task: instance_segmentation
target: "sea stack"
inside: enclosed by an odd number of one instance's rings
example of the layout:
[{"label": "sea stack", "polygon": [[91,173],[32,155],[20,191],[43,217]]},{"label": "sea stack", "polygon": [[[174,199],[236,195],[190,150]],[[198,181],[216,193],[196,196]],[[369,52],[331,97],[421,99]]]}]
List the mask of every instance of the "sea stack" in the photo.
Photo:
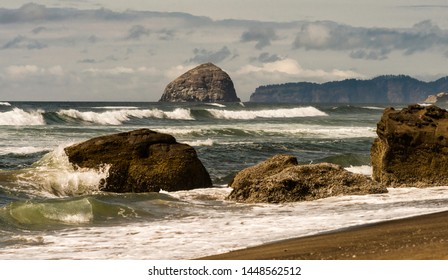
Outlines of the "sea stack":
[{"label": "sea stack", "polygon": [[444,186],[448,185],[448,111],[435,106],[411,105],[401,110],[396,110],[392,108],[386,108],[377,126],[377,137],[374,141],[371,150],[371,156],[373,172],[373,178],[385,186],[398,187],[402,186],[409,187],[417,187]]},{"label": "sea stack", "polygon": [[163,94],[160,100],[162,102],[240,102],[240,99],[237,97],[233,82],[228,74],[220,68],[211,63],[204,63],[186,72],[167,85]]}]

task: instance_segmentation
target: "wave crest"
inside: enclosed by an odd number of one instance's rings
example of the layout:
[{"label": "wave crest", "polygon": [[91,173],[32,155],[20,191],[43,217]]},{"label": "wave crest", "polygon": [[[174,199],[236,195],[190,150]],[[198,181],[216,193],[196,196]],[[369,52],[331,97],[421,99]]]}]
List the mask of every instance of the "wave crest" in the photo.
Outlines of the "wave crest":
[{"label": "wave crest", "polygon": [[249,120],[259,118],[290,118],[305,117],[324,116],[328,115],[324,112],[323,112],[312,106],[302,107],[286,109],[278,109],[258,110],[254,110],[234,111],[230,110],[210,109],[206,109],[214,118],[221,119]]},{"label": "wave crest", "polygon": [[104,125],[120,125],[132,118],[137,118],[141,119],[146,118],[170,119],[187,120],[194,120],[189,109],[178,108],[173,111],[163,111],[159,109],[146,109],[142,110],[136,109],[130,109],[114,110],[102,112],[95,112],[91,111],[83,112],[73,109],[60,110],[56,113],[62,117],[69,117],[73,119],[78,119],[83,121],[88,122]]},{"label": "wave crest", "polygon": [[37,125],[45,125],[46,123],[43,116],[44,110],[34,110],[28,112],[18,108],[14,108],[10,111],[0,112],[0,125],[11,126],[17,126],[28,125],[32,126]]},{"label": "wave crest", "polygon": [[107,178],[110,166],[106,165],[98,170],[83,168],[75,169],[68,159],[63,146],[60,146],[53,151],[45,155],[42,159],[35,163],[32,167],[21,170],[15,177],[17,182],[22,186],[28,189],[30,193],[38,196],[55,197],[74,196],[94,193],[100,191],[100,182]]}]

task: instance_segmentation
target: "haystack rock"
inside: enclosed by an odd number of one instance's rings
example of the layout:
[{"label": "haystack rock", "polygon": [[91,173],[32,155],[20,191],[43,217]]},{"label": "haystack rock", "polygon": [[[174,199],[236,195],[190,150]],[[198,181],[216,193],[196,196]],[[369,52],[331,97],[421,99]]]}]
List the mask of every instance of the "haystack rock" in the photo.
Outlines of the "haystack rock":
[{"label": "haystack rock", "polygon": [[240,202],[259,203],[277,203],[303,201],[313,200],[332,196],[347,195],[356,195],[378,193],[383,193],[388,192],[386,188],[381,186],[369,177],[364,175],[351,173],[338,165],[326,163],[303,165],[299,165],[295,157],[287,155],[277,155],[265,161],[240,171],[229,185],[233,189],[227,199]]},{"label": "haystack rock", "polygon": [[383,185],[388,186],[425,187],[439,185],[448,185],[448,111],[435,106],[429,106],[411,105],[401,110],[396,110],[392,108],[386,108],[377,126],[377,137],[374,141],[371,150],[371,156],[373,171],[373,178]]},{"label": "haystack rock", "polygon": [[84,142],[67,147],[65,151],[71,163],[77,168],[85,168],[100,169],[106,165],[110,166],[108,177],[101,183],[100,190],[115,192],[157,192],[162,189],[168,191],[188,190],[196,188],[203,188],[212,187],[210,176],[199,159],[194,149],[189,145],[177,143],[173,136],[152,131],[147,128],[133,131],[94,138]]},{"label": "haystack rock", "polygon": [[211,63],[204,63],[188,71],[167,85],[163,94],[160,100],[162,102],[238,102],[241,100],[237,97],[233,82],[228,74],[218,67]]}]

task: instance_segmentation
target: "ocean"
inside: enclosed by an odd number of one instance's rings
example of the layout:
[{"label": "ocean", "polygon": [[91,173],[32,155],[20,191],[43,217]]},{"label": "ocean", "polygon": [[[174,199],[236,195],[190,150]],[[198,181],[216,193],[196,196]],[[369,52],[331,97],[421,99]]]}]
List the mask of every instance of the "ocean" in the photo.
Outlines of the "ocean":
[{"label": "ocean", "polygon": [[[24,260],[61,259],[71,260],[128,259],[136,260],[155,259],[175,260],[196,258],[295,237],[309,235],[358,225],[448,210],[448,187],[390,189],[388,194],[333,197],[314,201],[280,204],[248,204],[229,201],[225,198],[232,190],[226,185],[238,171],[280,153],[295,155],[302,164],[325,162],[336,163],[355,173],[371,174],[369,155],[377,124],[386,106],[329,104],[325,105],[237,103],[225,104],[94,102],[4,102],[0,103],[0,259]],[[98,182],[107,175],[107,170],[74,170],[63,151],[66,146],[98,136],[139,129],[146,128],[173,135],[178,141],[193,146],[212,177],[214,188],[187,191],[151,193],[107,193],[98,189]]]}]

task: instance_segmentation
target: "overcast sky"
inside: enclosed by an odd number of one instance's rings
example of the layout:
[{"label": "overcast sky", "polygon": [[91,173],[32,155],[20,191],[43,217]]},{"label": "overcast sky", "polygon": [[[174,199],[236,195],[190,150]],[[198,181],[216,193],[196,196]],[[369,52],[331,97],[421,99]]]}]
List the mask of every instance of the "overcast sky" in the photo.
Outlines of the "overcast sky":
[{"label": "overcast sky", "polygon": [[138,0],[43,0],[32,3],[19,0],[2,0],[0,4],[0,101],[28,100],[85,101],[158,101],[167,83],[189,69],[201,63],[212,62],[225,70],[232,77],[239,97],[245,102],[258,85],[304,81],[321,82],[351,78],[370,78],[384,74],[404,74],[428,81],[447,76],[448,48],[448,1],[387,0],[368,1],[290,0],[219,0],[166,0],[162,1]]}]

